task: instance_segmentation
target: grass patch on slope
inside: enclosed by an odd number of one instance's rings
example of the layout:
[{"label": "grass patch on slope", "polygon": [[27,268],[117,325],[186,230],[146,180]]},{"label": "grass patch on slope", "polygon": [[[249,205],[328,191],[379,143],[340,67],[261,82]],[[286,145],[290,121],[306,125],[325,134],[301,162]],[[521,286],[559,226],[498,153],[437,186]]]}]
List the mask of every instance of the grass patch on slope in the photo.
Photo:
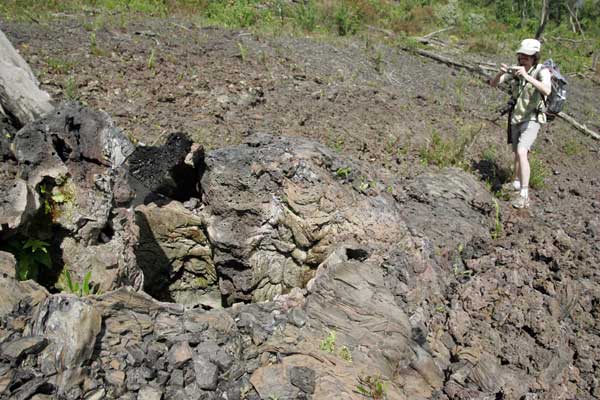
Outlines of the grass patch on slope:
[{"label": "grass patch on slope", "polygon": [[[480,0],[405,0],[400,2],[391,0],[338,0],[290,2],[283,0],[5,0],[0,3],[0,14],[4,19],[24,21],[31,20],[39,22],[62,13],[109,14],[113,17],[118,14],[164,17],[172,16],[187,17],[209,24],[232,28],[251,28],[263,31],[309,34],[316,33],[335,36],[348,36],[367,31],[371,32],[392,33],[396,42],[413,44],[411,38],[446,29],[437,36],[468,51],[484,54],[512,54],[521,39],[534,36],[539,23],[540,6],[535,2],[520,3],[503,0],[495,2]],[[551,3],[550,19],[544,32],[543,58],[553,58],[566,73],[588,72],[592,66],[592,55],[600,46],[600,11],[595,0],[582,0],[578,12],[581,31],[575,33],[565,4]],[[594,72],[600,76],[600,67]]]}]

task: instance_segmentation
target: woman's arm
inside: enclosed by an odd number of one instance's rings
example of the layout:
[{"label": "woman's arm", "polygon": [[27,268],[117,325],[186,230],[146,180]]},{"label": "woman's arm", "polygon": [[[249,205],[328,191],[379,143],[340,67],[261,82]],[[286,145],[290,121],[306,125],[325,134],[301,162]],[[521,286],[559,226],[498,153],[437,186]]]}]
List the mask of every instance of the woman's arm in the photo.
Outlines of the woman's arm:
[{"label": "woman's arm", "polygon": [[490,79],[489,84],[493,87],[497,87],[500,82],[501,78],[504,74],[508,72],[508,68],[510,68],[505,64],[501,64],[500,70],[499,71],[494,78]]}]

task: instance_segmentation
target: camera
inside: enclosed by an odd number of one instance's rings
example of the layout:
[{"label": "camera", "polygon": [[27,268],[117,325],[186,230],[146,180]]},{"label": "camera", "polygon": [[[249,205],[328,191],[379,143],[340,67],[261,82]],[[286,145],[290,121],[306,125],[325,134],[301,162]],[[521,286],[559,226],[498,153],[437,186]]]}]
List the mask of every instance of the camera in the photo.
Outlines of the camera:
[{"label": "camera", "polygon": [[519,67],[520,66],[510,66],[507,68],[507,72],[511,74],[515,74]]},{"label": "camera", "polygon": [[510,98],[506,105],[505,105],[497,111],[501,114],[499,115],[502,116],[508,113],[513,109],[516,104],[516,100],[514,98]]}]

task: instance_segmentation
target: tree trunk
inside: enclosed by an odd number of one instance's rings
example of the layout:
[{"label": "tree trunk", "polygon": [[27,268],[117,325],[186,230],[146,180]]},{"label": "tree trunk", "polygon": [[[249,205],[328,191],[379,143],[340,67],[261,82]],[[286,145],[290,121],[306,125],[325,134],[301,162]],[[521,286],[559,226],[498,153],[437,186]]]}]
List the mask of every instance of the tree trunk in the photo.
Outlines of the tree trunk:
[{"label": "tree trunk", "polygon": [[578,33],[582,35],[585,39],[585,36],[580,24],[578,17],[578,11],[579,11],[576,7],[574,11],[567,3],[566,7],[570,14],[570,20],[572,27],[574,33]]},{"label": "tree trunk", "polygon": [[0,104],[5,114],[9,115],[13,121],[19,128],[34,120],[49,111],[53,109],[48,93],[39,89],[38,82],[26,62],[15,50],[1,30],[0,32],[0,54],[2,54],[2,58],[0,58]]},{"label": "tree trunk", "polygon": [[549,16],[549,0],[543,0],[542,3],[542,7],[540,15],[540,24],[537,31],[535,35],[535,38],[539,40],[540,39],[542,35]]}]

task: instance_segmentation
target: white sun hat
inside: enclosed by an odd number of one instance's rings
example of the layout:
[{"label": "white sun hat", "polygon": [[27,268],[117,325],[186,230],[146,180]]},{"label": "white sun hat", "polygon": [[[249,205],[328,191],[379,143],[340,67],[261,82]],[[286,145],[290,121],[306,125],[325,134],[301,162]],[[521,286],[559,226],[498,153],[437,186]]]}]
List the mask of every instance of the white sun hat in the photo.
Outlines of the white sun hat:
[{"label": "white sun hat", "polygon": [[518,48],[517,53],[519,53],[529,55],[533,55],[539,52],[541,48],[541,44],[538,40],[534,39],[526,39],[521,42],[519,49]]}]

